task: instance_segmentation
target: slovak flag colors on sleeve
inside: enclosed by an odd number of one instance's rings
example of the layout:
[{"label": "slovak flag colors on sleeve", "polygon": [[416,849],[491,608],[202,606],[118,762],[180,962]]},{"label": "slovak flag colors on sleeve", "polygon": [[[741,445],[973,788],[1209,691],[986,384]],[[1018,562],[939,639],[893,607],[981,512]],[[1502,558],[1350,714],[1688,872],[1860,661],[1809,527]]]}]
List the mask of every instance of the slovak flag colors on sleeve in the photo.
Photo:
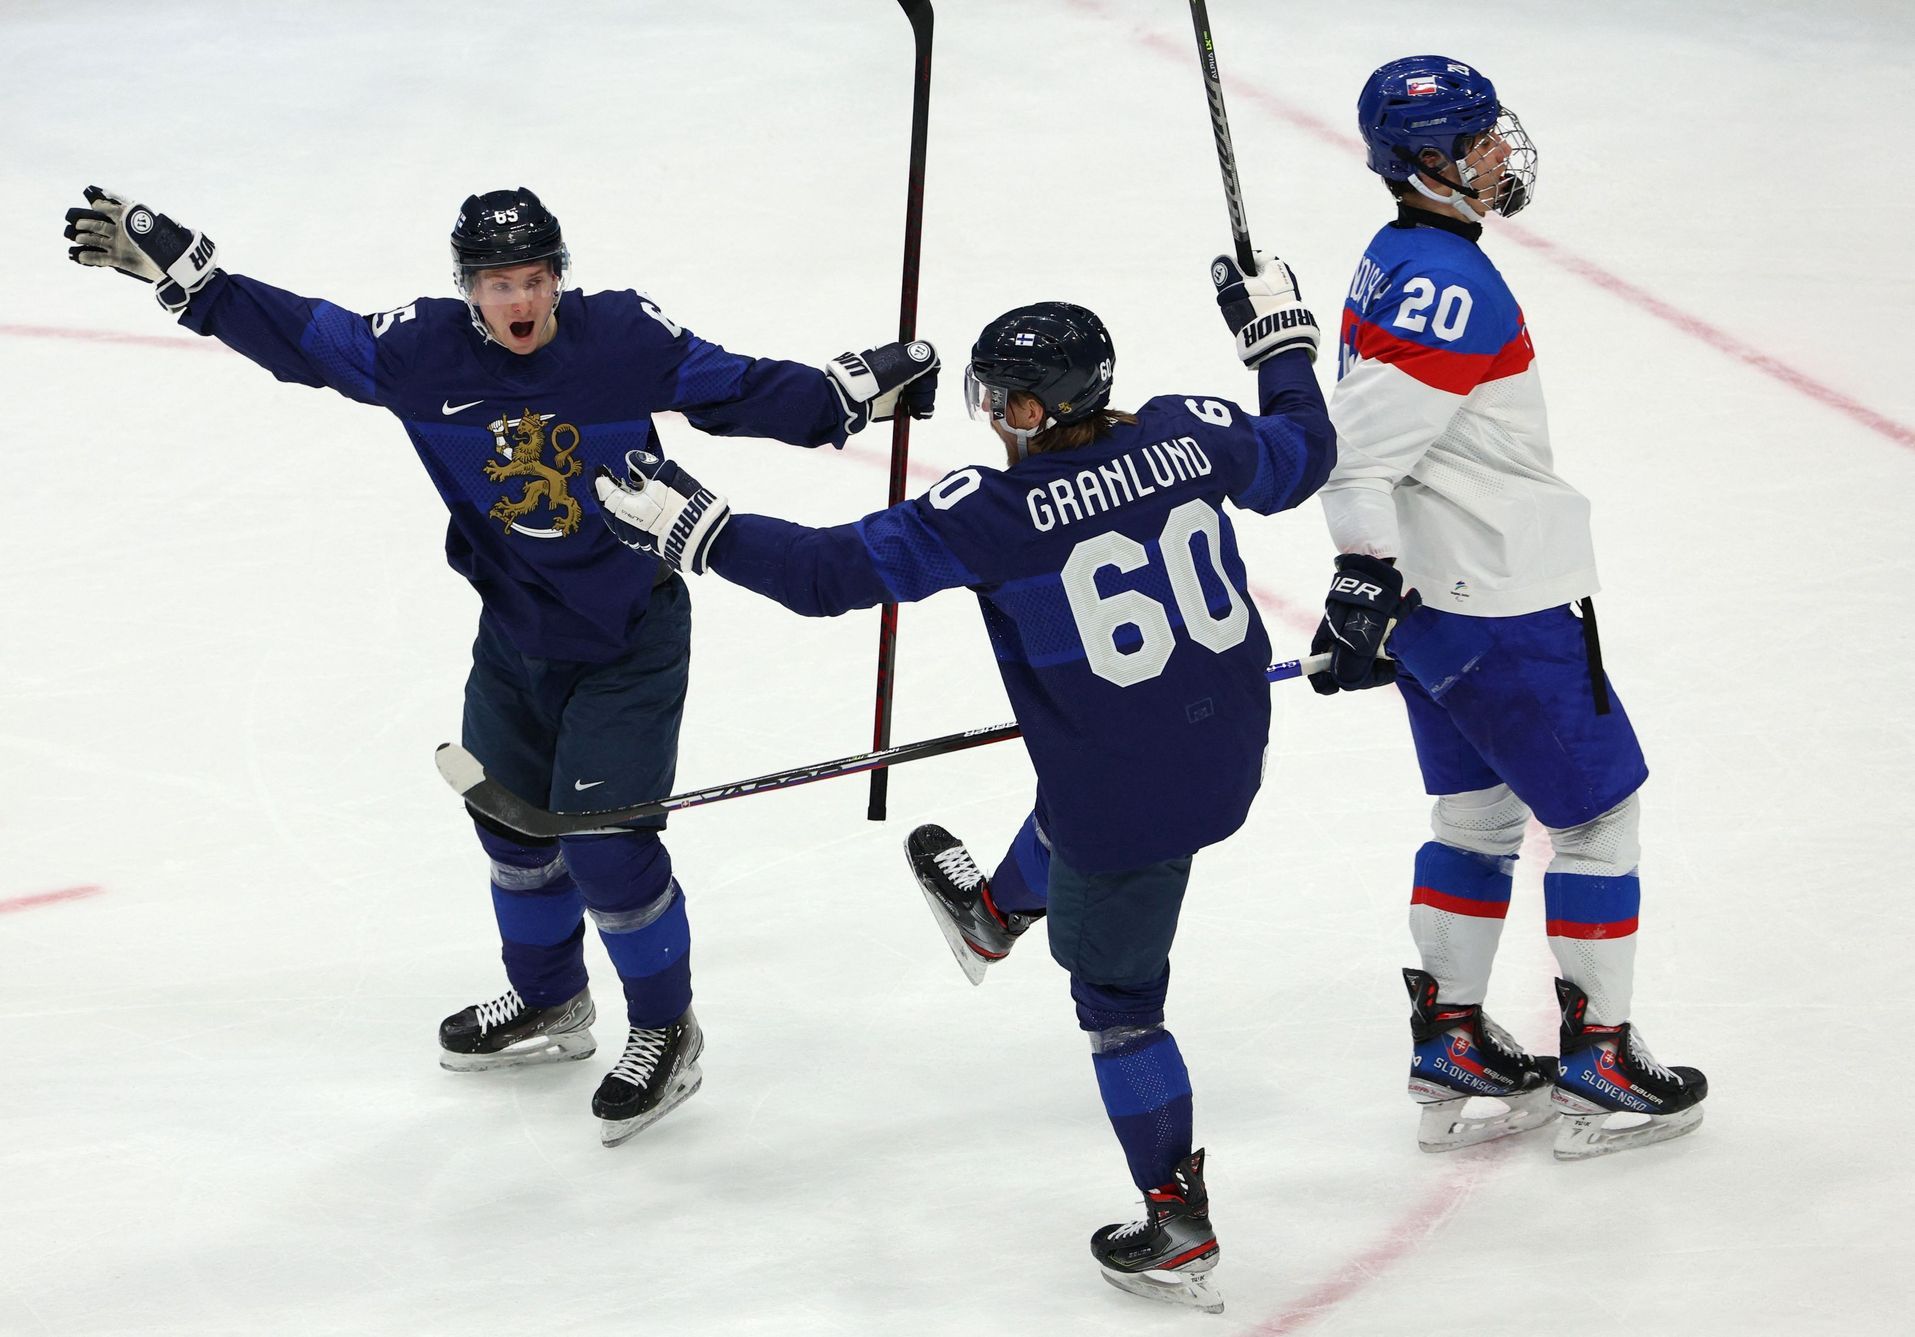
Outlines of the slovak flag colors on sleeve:
[{"label": "slovak flag colors on sleeve", "polygon": [[1509,289],[1472,243],[1442,233],[1431,234],[1437,245],[1411,252],[1399,242],[1402,231],[1385,228],[1363,259],[1344,306],[1340,340],[1340,373],[1346,373],[1358,358],[1392,365],[1428,387],[1463,396],[1484,383],[1520,374],[1530,367],[1534,355],[1526,325]]}]

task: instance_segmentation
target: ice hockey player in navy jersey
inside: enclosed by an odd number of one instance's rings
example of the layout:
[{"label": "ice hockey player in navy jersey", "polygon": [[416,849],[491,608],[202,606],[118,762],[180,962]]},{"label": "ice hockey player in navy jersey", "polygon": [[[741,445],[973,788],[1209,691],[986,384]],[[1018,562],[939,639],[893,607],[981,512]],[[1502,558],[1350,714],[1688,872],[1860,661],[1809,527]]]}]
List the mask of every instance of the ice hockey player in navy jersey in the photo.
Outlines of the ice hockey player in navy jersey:
[{"label": "ice hockey player in navy jersey", "polygon": [[963,843],[938,826],[919,826],[905,843],[910,865],[959,964],[975,984],[1035,920],[1047,917],[1050,952],[1067,971],[1105,1106],[1147,1209],[1144,1221],[1099,1229],[1090,1244],[1106,1278],[1127,1291],[1207,1308],[1221,1307],[1207,1276],[1219,1256],[1204,1183],[1204,1151],[1192,1149],[1190,1080],[1164,1017],[1171,943],[1194,854],[1238,829],[1261,782],[1271,705],[1263,671],[1271,654],[1223,503],[1269,515],[1311,496],[1333,463],[1334,443],[1312,367],[1318,332],[1286,265],[1270,260],[1249,276],[1221,257],[1212,274],[1244,362],[1258,369],[1259,413],[1209,395],[1161,395],[1130,414],[1109,408],[1115,351],[1103,324],[1087,309],[1055,301],[1018,308],[989,323],[976,342],[966,374],[966,404],[1002,441],[1006,466],[958,468],[917,498],[845,525],[815,530],[763,515],[739,515],[672,464],[634,457],[628,479],[599,481],[606,516],[628,540],[690,570],[710,569],[808,616],[919,599],[959,585],[974,590],[1037,777],[1035,808],[988,879]]},{"label": "ice hockey player in navy jersey", "polygon": [[[1697,1069],[1658,1064],[1631,1019],[1639,890],[1638,791],[1648,773],[1636,735],[1601,665],[1591,598],[1597,586],[1587,500],[1556,473],[1529,331],[1512,291],[1480,247],[1485,218],[1521,210],[1535,192],[1536,149],[1484,74],[1457,60],[1421,55],[1387,63],[1368,78],[1357,106],[1369,163],[1398,202],[1398,216],[1370,241],[1345,300],[1333,416],[1340,460],[1320,496],[1339,557],[1314,650],[1333,653],[1331,669],[1311,680],[1324,693],[1398,683],[1427,792],[1434,796],[1433,835],[1415,854],[1410,922],[1421,965],[1404,973],[1412,1002],[1410,1093],[1421,1106],[1420,1145],[1442,1151],[1555,1123],[1555,1155],[1572,1160],[1673,1137],[1699,1125],[1708,1084]],[[1482,1012],[1526,822],[1532,813],[1548,831],[1554,852],[1544,879],[1548,940],[1559,968],[1560,1057],[1534,1058]]]},{"label": "ice hockey player in navy jersey", "polygon": [[[396,415],[448,508],[447,557],[483,602],[465,697],[462,741],[502,781],[561,810],[618,806],[670,792],[687,680],[690,614],[688,589],[667,565],[635,562],[595,520],[586,470],[637,449],[661,453],[651,415],[675,409],[704,432],[764,436],[816,448],[900,410],[929,416],[937,363],[930,346],[890,344],[838,358],[826,369],[735,355],[675,324],[649,297],[630,291],[566,292],[569,257],[557,219],[529,189],[495,190],[466,199],[450,238],[459,299],[430,297],[368,316],[219,269],[212,241],[134,199],[92,187],[66,220],[71,259],[154,283],[159,303],[187,328],[216,338],[285,381],[333,390]],[[479,820],[477,835],[491,862],[491,893],[509,991],[446,1018],[439,1031],[441,1066],[460,1072],[591,1056],[595,1015],[581,952],[588,910],[622,982],[628,1030],[624,1051],[592,1100],[607,1146],[627,1139],[697,1090],[702,1033],[693,1014],[685,901],[655,820],[625,832],[540,843]]]}]

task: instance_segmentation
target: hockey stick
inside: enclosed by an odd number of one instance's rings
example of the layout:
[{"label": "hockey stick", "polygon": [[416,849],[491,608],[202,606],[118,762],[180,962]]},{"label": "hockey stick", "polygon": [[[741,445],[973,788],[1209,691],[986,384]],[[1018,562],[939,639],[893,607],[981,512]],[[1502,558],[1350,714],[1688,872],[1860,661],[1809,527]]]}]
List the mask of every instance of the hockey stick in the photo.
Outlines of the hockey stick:
[{"label": "hockey stick", "polygon": [[[901,294],[899,341],[908,343],[915,339],[919,279],[933,28],[933,12],[930,0],[898,0],[914,32],[915,69]],[[873,752],[887,750],[890,740],[898,616],[897,604],[882,604],[877,668]],[[910,415],[901,409],[894,414],[888,505],[896,506],[905,498]],[[888,788],[888,772],[881,763],[872,769],[867,818],[874,821],[885,820]]]},{"label": "hockey stick", "polygon": [[1246,275],[1256,274],[1256,262],[1247,227],[1247,223],[1205,0],[1190,0],[1199,59],[1206,83],[1212,125],[1230,219],[1235,252],[1240,267]]},{"label": "hockey stick", "polygon": [[[734,798],[811,783],[964,750],[1022,736],[1019,725],[1012,723],[960,732],[693,791],[620,808],[562,813],[542,809],[487,776],[479,760],[458,744],[442,744],[435,758],[440,774],[474,811],[511,829],[541,839],[580,834],[609,834],[628,822]],[[1263,671],[1268,682],[1279,682],[1328,670],[1330,654],[1272,664]]]}]

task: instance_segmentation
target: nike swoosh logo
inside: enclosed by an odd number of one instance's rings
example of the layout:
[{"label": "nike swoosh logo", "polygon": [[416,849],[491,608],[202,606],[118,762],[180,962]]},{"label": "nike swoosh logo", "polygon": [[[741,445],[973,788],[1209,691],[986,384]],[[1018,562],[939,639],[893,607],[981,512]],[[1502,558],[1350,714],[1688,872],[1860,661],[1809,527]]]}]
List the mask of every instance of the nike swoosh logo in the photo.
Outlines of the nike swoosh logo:
[{"label": "nike swoosh logo", "polygon": [[582,792],[607,782],[603,780],[590,782],[575,781],[574,787],[576,792]]},{"label": "nike swoosh logo", "polygon": [[453,406],[448,400],[442,404],[442,414],[448,416],[458,413],[484,402],[483,399]]}]

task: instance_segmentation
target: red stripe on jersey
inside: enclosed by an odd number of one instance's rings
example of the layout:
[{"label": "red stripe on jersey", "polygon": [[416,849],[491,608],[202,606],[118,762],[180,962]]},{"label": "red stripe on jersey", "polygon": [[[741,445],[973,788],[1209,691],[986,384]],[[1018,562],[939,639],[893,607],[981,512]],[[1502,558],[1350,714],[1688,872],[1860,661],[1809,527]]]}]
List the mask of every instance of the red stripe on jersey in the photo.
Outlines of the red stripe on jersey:
[{"label": "red stripe on jersey", "polygon": [[1533,363],[1533,348],[1526,326],[1520,326],[1515,336],[1494,354],[1470,354],[1407,340],[1370,321],[1362,320],[1345,307],[1341,342],[1358,356],[1395,366],[1426,386],[1464,396],[1483,383],[1519,374]]},{"label": "red stripe on jersey", "polygon": [[1413,888],[1412,905],[1426,905],[1438,910],[1463,916],[1496,919],[1505,919],[1510,908],[1507,900],[1494,901],[1474,900],[1450,895],[1430,887],[1418,885]]},{"label": "red stripe on jersey", "polygon": [[1638,918],[1632,917],[1621,921],[1593,924],[1553,919],[1546,921],[1546,932],[1548,936],[1587,940],[1612,939],[1630,936],[1637,932]]}]

